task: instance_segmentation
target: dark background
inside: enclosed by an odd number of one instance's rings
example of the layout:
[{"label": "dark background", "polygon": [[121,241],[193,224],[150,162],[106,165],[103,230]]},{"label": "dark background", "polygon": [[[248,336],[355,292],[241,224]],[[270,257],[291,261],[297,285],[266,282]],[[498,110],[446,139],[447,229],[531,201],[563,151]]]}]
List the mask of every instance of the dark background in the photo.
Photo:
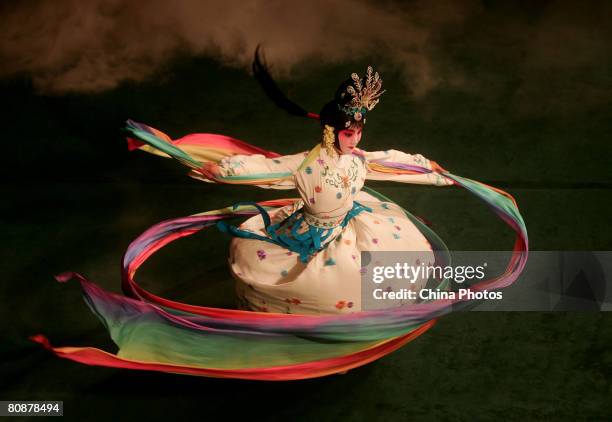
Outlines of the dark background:
[{"label": "dark background", "polygon": [[[57,284],[52,275],[68,270],[80,272],[109,290],[120,292],[120,259],[128,244],[151,225],[163,220],[218,208],[243,200],[259,200],[296,195],[289,191],[272,191],[243,186],[229,188],[193,181],[178,163],[138,151],[129,153],[119,131],[127,117],[151,125],[175,138],[194,132],[222,133],[284,154],[310,149],[321,133],[316,123],[284,114],[268,101],[244,64],[232,64],[205,49],[181,48],[146,69],[93,88],[86,84],[56,86],[63,65],[34,66],[32,57],[11,56],[13,47],[28,48],[17,31],[2,45],[5,70],[0,72],[2,139],[2,244],[0,400],[63,400],[65,416],[105,420],[116,417],[158,419],[189,415],[215,419],[233,416],[246,418],[346,420],[431,419],[543,419],[600,420],[612,417],[610,375],[612,368],[612,315],[604,313],[458,313],[444,317],[429,332],[387,357],[342,376],[282,383],[222,380],[91,367],[56,358],[26,339],[30,334],[45,333],[56,346],[93,346],[116,351],[101,324],[83,303],[77,283]],[[367,150],[392,148],[425,155],[453,173],[504,189],[515,197],[527,225],[531,250],[611,250],[611,195],[612,63],[608,8],[605,3],[524,2],[478,2],[458,19],[439,27],[434,8],[423,21],[406,21],[407,38],[415,27],[433,28],[425,47],[416,51],[430,62],[434,82],[426,83],[417,71],[411,84],[410,74],[383,48],[323,61],[307,55],[288,73],[279,72],[279,84],[292,98],[314,112],[332,95],[337,85],[353,71],[362,73],[370,62],[381,71],[387,92],[369,118],[361,146]],[[138,274],[141,285],[165,297],[210,306],[233,306],[232,285],[225,261],[229,239],[212,229],[173,243],[159,252]],[[459,188],[376,183],[374,187],[416,215],[426,217],[451,250],[509,250],[513,244],[513,233],[485,205]],[[9,2],[1,16],[14,24],[28,10],[16,2]],[[256,35],[238,49],[250,58]],[[355,32],[367,33],[369,28],[355,24]],[[274,53],[274,39],[265,44]],[[376,37],[376,26],[366,36]]]}]

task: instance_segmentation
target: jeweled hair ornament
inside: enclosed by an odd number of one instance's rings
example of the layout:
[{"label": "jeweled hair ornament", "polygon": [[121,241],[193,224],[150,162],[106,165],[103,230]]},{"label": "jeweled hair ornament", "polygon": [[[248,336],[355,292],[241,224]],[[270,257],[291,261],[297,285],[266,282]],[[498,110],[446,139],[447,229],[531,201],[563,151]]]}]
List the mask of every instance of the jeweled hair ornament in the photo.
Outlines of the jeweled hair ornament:
[{"label": "jeweled hair ornament", "polygon": [[323,146],[327,151],[327,152],[331,157],[335,157],[338,155],[334,147],[335,139],[334,130],[333,126],[325,125],[323,133],[323,137],[322,142]]},{"label": "jeweled hair ornament", "polygon": [[341,94],[343,99],[347,93],[353,97],[347,105],[343,107],[339,105],[339,108],[355,121],[365,120],[365,114],[373,109],[379,103],[379,98],[386,90],[381,91],[382,85],[382,80],[377,72],[373,72],[373,68],[368,66],[365,78],[365,84],[363,79],[359,77],[356,73],[352,73],[351,77],[353,81],[353,85],[348,86],[345,93]]}]

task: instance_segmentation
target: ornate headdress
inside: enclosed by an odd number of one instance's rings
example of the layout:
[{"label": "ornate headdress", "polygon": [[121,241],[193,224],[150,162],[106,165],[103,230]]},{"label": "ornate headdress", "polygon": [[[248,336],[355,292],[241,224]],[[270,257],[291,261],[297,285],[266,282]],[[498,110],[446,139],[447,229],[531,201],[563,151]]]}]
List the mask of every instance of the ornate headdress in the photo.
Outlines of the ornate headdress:
[{"label": "ornate headdress", "polygon": [[[338,108],[346,114],[351,119],[355,121],[363,121],[365,124],[365,116],[367,112],[372,110],[379,103],[379,98],[386,90],[381,91],[382,85],[382,80],[377,72],[373,73],[373,68],[368,66],[365,78],[365,82],[355,73],[351,74],[352,83],[346,87],[346,91],[341,93],[340,98],[344,105],[338,103]],[[350,101],[345,101],[346,95],[352,95]],[[347,121],[346,127],[350,126],[350,121]]]},{"label": "ornate headdress", "polygon": [[260,54],[260,45],[256,50],[252,68],[254,75],[266,93],[274,103],[292,115],[317,119],[323,128],[327,125],[338,131],[344,128],[350,127],[352,123],[357,122],[364,124],[366,120],[365,115],[378,104],[380,96],[385,92],[382,88],[382,81],[378,73],[373,71],[372,67],[368,66],[363,80],[354,72],[350,78],[344,81],[336,91],[332,100],[324,104],[319,114],[311,113],[288,98],[279,88],[271,76],[267,67]]}]

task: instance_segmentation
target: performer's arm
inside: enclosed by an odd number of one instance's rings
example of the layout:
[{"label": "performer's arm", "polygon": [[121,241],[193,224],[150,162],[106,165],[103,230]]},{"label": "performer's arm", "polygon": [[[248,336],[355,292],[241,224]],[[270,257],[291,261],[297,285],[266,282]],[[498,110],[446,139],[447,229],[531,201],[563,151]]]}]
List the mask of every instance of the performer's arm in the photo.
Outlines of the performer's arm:
[{"label": "performer's arm", "polygon": [[[446,177],[440,173],[448,172],[436,162],[428,159],[420,154],[410,154],[392,149],[390,150],[369,152],[363,151],[368,167],[367,179],[374,180],[390,180],[400,182],[441,186],[447,186],[455,184],[451,179]],[[403,165],[413,166],[429,170],[431,172],[410,174],[398,174],[391,172],[395,164],[397,168]]]},{"label": "performer's arm", "polygon": [[273,158],[266,158],[263,154],[245,155],[235,155],[224,158],[217,164],[208,163],[205,167],[206,171],[211,171],[212,175],[224,177],[229,176],[241,176],[274,174],[275,175],[295,172],[298,167],[305,157],[305,153],[299,153],[297,154],[281,156]]}]

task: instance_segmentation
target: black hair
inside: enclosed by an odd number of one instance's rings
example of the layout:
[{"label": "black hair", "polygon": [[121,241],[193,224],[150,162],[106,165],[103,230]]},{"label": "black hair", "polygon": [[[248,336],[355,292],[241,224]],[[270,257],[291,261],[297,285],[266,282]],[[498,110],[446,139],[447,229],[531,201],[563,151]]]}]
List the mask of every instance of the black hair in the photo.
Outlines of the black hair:
[{"label": "black hair", "polygon": [[364,124],[364,120],[356,121],[350,118],[340,107],[346,106],[352,98],[345,90],[354,83],[352,79],[347,79],[339,86],[333,99],[325,104],[322,108],[319,115],[310,113],[287,97],[278,86],[272,77],[266,64],[260,53],[261,46],[259,44],[255,51],[254,60],[252,66],[254,76],[269,98],[279,107],[291,114],[297,116],[310,118],[319,120],[322,127],[326,125],[332,126],[334,130],[336,146],[339,147],[338,134],[341,130],[348,129],[363,128]]},{"label": "black hair", "polygon": [[279,107],[293,115],[303,117],[318,118],[318,116],[312,113],[310,113],[289,99],[280,89],[270,74],[268,67],[260,54],[260,45],[258,45],[255,51],[255,56],[252,64],[252,68],[254,76],[269,98]]},{"label": "black hair", "polygon": [[325,104],[321,110],[320,115],[321,126],[327,125],[332,126],[337,131],[345,129],[349,127],[364,127],[364,120],[356,121],[349,116],[342,108],[348,106],[352,99],[352,95],[348,94],[347,89],[349,86],[353,86],[353,80],[349,78],[340,84],[333,99]]}]

